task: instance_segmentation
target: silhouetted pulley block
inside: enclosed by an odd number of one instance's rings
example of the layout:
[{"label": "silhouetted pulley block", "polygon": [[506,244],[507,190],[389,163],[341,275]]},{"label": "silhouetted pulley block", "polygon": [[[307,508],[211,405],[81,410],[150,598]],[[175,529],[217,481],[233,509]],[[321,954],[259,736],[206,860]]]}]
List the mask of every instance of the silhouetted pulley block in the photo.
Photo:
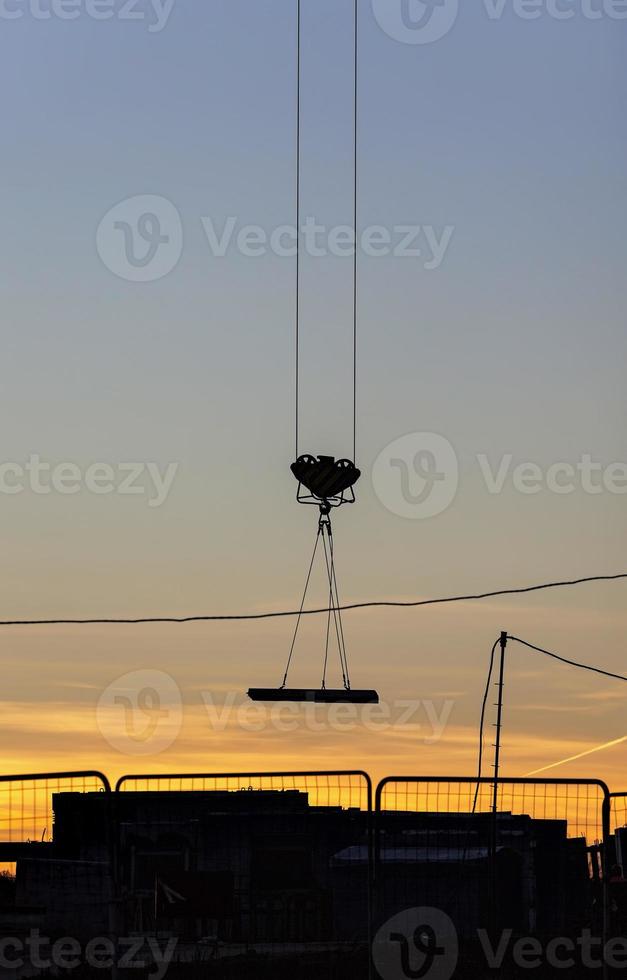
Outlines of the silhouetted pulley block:
[{"label": "silhouetted pulley block", "polygon": [[[321,455],[317,457],[304,453],[291,466],[292,473],[299,482],[299,490],[298,499],[302,502],[320,503],[324,502],[336,507],[342,503],[354,501],[353,489],[361,474],[353,462],[347,459],[335,460],[334,457]],[[305,488],[311,496],[303,495],[300,488]],[[352,497],[344,497],[349,490]]]},{"label": "silhouetted pulley block", "polygon": [[342,689],[292,689],[282,688],[276,689],[252,688],[247,692],[252,701],[263,702],[293,702],[333,704],[341,703],[354,704],[379,704],[379,695],[375,690]]}]

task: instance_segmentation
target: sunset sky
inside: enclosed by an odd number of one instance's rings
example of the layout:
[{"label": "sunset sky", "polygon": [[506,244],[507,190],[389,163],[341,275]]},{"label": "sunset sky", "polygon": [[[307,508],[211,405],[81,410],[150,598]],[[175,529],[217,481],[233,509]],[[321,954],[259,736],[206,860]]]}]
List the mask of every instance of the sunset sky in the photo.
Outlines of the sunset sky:
[{"label": "sunset sky", "polygon": [[[149,31],[150,4],[137,5],[145,20],[42,19],[29,12],[0,26],[0,61],[5,105],[0,262],[3,302],[1,507],[3,532],[2,619],[224,613],[297,607],[315,534],[316,511],[296,505],[293,461],[294,258],[277,255],[212,254],[206,227],[259,225],[268,234],[294,220],[294,1],[176,0],[163,30]],[[483,4],[464,6],[449,34],[430,44],[405,44],[386,34],[364,0],[361,19],[359,226],[422,227],[449,244],[435,269],[421,231],[422,257],[361,255],[359,288],[358,503],[334,516],[340,594],[346,601],[437,597],[626,570],[627,497],[625,276],[626,164],[625,20],[589,17],[520,19],[508,3],[501,19],[490,19]],[[347,612],[345,626],[354,686],[377,687],[390,715],[329,721],[327,709],[295,714],[290,731],[240,711],[247,687],[279,684],[293,629],[292,620],[176,626],[5,628],[2,634],[1,755],[4,773],[95,767],[107,773],[362,768],[377,777],[393,773],[470,775],[475,771],[479,714],[490,649],[502,629],[568,657],[625,674],[627,584],[621,582],[505,599],[413,610]],[[518,776],[627,735],[624,684],[557,664],[514,644],[508,651],[503,773]],[[328,227],[351,224],[351,4],[332,0],[303,2],[303,214]],[[350,455],[350,259],[328,254],[303,257],[303,451]],[[116,275],[97,231],[113,206],[144,195],[166,199],[181,215],[183,252],[171,272],[153,281],[133,282]],[[432,517],[405,517],[372,477],[374,463],[390,444],[411,433],[433,433],[454,447],[460,483],[448,507]],[[40,491],[24,468],[35,459],[85,475],[91,466],[156,465],[173,479],[160,507],[144,468],[145,493]],[[137,670],[157,692],[176,732],[153,743],[116,736]],[[545,774],[605,778],[613,790],[627,790],[626,741]],[[295,654],[294,683],[316,685],[320,680],[325,621],[311,617]],[[552,464],[573,466],[573,492],[556,493],[545,485]],[[513,470],[532,462],[542,475],[535,492],[522,492]],[[486,486],[486,463],[504,477],[500,493]],[[587,458],[597,467],[594,491],[579,476]],[[134,709],[137,731],[152,720],[150,704]],[[209,707],[226,701],[232,712],[217,722]],[[315,579],[311,603],[325,602],[322,579]]]}]

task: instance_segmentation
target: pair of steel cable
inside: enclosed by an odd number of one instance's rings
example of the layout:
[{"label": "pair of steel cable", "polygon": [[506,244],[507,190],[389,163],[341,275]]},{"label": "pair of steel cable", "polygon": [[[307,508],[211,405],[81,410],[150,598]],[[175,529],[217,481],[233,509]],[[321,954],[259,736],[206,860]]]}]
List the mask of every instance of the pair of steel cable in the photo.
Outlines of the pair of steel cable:
[{"label": "pair of steel cable", "polygon": [[331,623],[333,619],[344,688],[350,691],[350,678],[336,575],[333,538],[330,520],[321,519],[317,531],[312,555],[307,575],[301,603],[296,622],[281,688],[284,689],[287,685],[288,675],[292,662],[305,604],[319,543],[322,539],[329,590],[329,604],[327,614],[326,639],[321,688],[325,691],[331,635]]},{"label": "pair of steel cable", "polygon": [[[301,393],[300,388],[301,358],[301,215],[302,211],[301,188],[301,120],[302,56],[302,0],[297,0],[297,15],[296,42],[297,54],[296,77],[296,264],[295,317],[296,335],[295,358],[295,459],[299,458],[300,442]],[[359,0],[353,0],[354,29],[353,34],[353,61],[354,77],[353,100],[353,256],[352,279],[352,408],[352,461],[356,462],[357,440],[357,334],[358,312],[358,247],[357,242],[358,220],[358,147],[359,93]]]}]

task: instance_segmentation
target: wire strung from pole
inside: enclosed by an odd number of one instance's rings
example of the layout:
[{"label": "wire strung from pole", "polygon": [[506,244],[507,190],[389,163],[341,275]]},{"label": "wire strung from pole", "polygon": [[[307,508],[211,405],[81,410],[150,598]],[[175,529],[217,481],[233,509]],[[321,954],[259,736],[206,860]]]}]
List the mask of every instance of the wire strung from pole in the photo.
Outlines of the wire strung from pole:
[{"label": "wire strung from pole", "polygon": [[[0,627],[30,626],[81,625],[138,625],[161,624],[185,624],[197,622],[226,622],[251,621],[328,614],[328,607],[320,608],[251,613],[229,614],[209,614],[182,616],[106,617],[92,617],[86,618],[66,617],[0,620]],[[431,599],[408,601],[377,600],[340,605],[336,608],[341,612],[377,608],[412,608],[481,600],[506,596],[528,594],[545,590],[578,586],[584,584],[627,580],[627,572],[621,574],[588,576],[577,579],[553,582],[511,589],[503,589],[487,592]]]},{"label": "wire strung from pole", "polygon": [[480,721],[477,783],[475,791],[472,809],[472,813],[475,814],[476,810],[481,783],[483,766],[484,744],[484,730],[487,705],[492,678],[496,651],[500,641],[498,639],[492,647],[486,685],[482,703]]},{"label": "wire strung from pole", "polygon": [[[484,733],[486,710],[493,673],[496,650],[501,640],[497,640],[492,647],[490,658],[487,681],[482,703],[479,732],[479,746],[477,782],[472,809],[473,815],[476,811],[482,775],[484,748]],[[567,665],[599,674],[610,678],[627,682],[627,677],[610,672],[604,669],[574,661],[554,653],[515,636],[507,634],[507,640],[515,642]]]},{"label": "wire strung from pole", "polygon": [[[482,775],[484,748],[484,730],[487,705],[494,667],[495,654],[501,638],[494,643],[491,652],[487,680],[482,703],[479,731],[479,746],[477,782],[472,809],[473,815],[476,811]],[[627,677],[610,672],[604,669],[574,661],[535,645],[518,637],[507,634],[507,640],[518,643],[526,647],[549,657],[570,666],[599,674],[606,677],[627,682]]]},{"label": "wire strung from pole", "polygon": [[608,671],[604,669],[573,661],[530,643],[517,637],[508,635],[508,639],[514,642],[520,643],[524,646],[570,666],[596,673],[610,678],[627,682],[627,676],[616,674]]}]

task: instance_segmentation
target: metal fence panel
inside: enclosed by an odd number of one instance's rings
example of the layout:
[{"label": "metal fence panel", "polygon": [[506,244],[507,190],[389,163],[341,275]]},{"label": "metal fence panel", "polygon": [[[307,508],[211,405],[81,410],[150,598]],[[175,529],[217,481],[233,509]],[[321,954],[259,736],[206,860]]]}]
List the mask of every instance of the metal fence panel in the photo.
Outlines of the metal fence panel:
[{"label": "metal fence panel", "polygon": [[349,971],[362,978],[368,975],[370,955],[370,915],[372,786],[368,774],[358,771],[165,775],[128,775],[119,780],[115,796],[119,833],[119,880],[123,904],[124,928],[174,935],[177,939],[177,959],[212,963],[217,971],[231,964],[238,979],[270,975],[274,978],[345,978]]},{"label": "metal fence panel", "polygon": [[[611,794],[611,828],[613,835],[613,858],[615,866],[614,878],[624,878],[627,871],[627,793]],[[627,934],[627,910],[625,920],[625,930]]]},{"label": "metal fence panel", "polygon": [[[6,939],[12,954],[4,959],[21,961],[24,975],[32,976],[44,964],[61,968],[63,961],[55,959],[55,943],[65,936],[75,944],[77,965],[84,964],[85,950],[91,940],[111,937],[111,913],[115,893],[111,844],[111,792],[107,777],[96,771],[0,776],[0,936]],[[77,812],[87,819],[77,820]]]},{"label": "metal fence panel", "polygon": [[[466,778],[389,777],[378,785],[375,798],[375,900],[373,957],[380,975],[411,975],[406,968],[417,969],[438,952],[454,958],[458,965],[454,976],[478,978],[491,975],[487,952],[504,937],[533,937],[544,947],[559,937],[571,937],[573,943],[588,928],[602,940],[608,925],[603,867],[604,847],[609,838],[609,790],[599,781],[499,780],[497,814],[493,814],[493,780]],[[501,977],[518,976],[516,963],[507,961],[512,951],[508,944]],[[546,964],[543,976],[553,975]]]},{"label": "metal fence panel", "polygon": [[145,791],[176,792],[188,791],[199,792],[235,792],[243,789],[306,792],[310,798],[310,805],[318,807],[333,806],[370,810],[372,806],[372,783],[368,774],[358,770],[341,771],[309,771],[287,772],[145,775],[130,774],[120,777],[115,788],[115,792]]},{"label": "metal fence panel", "polygon": [[96,771],[71,772],[0,776],[0,846],[5,847],[5,853],[10,849],[5,845],[29,843],[47,843],[52,841],[54,828],[54,797],[62,793],[83,793],[110,792],[110,785],[106,776]]},{"label": "metal fence panel", "polygon": [[612,833],[627,828],[627,793],[616,793],[611,795],[611,825]]}]

